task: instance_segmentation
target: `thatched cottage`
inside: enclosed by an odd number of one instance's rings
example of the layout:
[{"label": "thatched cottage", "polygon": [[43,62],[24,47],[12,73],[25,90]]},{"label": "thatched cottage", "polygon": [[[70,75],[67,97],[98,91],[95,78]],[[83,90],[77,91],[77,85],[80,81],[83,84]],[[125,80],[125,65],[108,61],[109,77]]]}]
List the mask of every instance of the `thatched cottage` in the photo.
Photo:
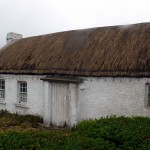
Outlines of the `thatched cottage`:
[{"label": "thatched cottage", "polygon": [[92,118],[99,118],[103,116],[113,115],[138,116],[150,116],[150,23],[144,23],[127,26],[118,26],[102,27],[89,29],[64,32],[25,38],[21,38],[21,36],[10,32],[7,37],[8,44],[0,50],[0,109],[5,109],[12,112],[16,112],[24,114],[34,114],[41,115],[44,119],[45,124],[52,124],[60,126],[67,125],[73,126],[81,120]]}]

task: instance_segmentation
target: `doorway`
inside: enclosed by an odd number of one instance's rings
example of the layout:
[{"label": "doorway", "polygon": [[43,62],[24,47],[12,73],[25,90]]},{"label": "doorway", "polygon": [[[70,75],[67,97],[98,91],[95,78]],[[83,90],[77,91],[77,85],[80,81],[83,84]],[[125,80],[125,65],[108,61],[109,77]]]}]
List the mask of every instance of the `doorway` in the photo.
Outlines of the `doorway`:
[{"label": "doorway", "polygon": [[63,126],[71,124],[69,122],[70,111],[69,110],[70,104],[69,106],[70,101],[69,92],[69,84],[67,83],[62,83],[56,82],[54,83],[55,82],[51,83],[51,107],[52,105],[51,112],[52,116],[51,117],[51,123],[57,126]]}]

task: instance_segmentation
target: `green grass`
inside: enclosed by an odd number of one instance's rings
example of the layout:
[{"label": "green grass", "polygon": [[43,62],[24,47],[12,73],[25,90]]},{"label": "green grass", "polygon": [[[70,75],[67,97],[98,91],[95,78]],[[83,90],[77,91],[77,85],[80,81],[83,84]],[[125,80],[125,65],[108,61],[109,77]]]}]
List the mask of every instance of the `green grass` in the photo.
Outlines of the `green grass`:
[{"label": "green grass", "polygon": [[[37,126],[38,122],[42,122],[42,119],[40,117],[28,115],[24,116],[21,116],[17,114],[13,115],[7,112],[0,112],[0,119],[2,124],[0,126],[1,130],[0,131],[0,149],[7,150],[15,150],[20,149],[33,150],[37,149],[50,150],[83,150],[81,149],[90,150],[146,150],[150,150],[150,118],[146,117],[115,117],[115,116],[104,118],[93,120],[87,120],[83,121],[76,127],[72,129],[60,130],[51,130],[53,129],[46,130],[42,130]],[[22,130],[19,130],[16,128],[9,130],[11,126],[21,126]],[[25,125],[25,129],[22,124],[30,124],[28,129]],[[14,124],[10,121],[12,117],[16,123]],[[7,126],[7,131],[2,129]],[[2,119],[4,122],[6,123],[2,123]],[[4,119],[6,116],[6,120]]]}]

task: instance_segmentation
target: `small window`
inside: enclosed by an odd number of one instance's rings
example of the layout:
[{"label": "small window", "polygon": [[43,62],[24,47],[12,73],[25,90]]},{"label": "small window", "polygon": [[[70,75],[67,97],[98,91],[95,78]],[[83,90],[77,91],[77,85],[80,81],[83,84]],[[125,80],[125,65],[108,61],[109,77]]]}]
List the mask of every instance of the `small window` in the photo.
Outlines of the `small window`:
[{"label": "small window", "polygon": [[150,84],[147,84],[147,92],[148,90],[147,95],[147,107],[150,107]]},{"label": "small window", "polygon": [[0,79],[0,100],[4,100],[5,98],[5,80]]},{"label": "small window", "polygon": [[19,96],[18,94],[19,98],[19,103],[27,103],[27,82],[19,82],[19,94],[18,92]]}]

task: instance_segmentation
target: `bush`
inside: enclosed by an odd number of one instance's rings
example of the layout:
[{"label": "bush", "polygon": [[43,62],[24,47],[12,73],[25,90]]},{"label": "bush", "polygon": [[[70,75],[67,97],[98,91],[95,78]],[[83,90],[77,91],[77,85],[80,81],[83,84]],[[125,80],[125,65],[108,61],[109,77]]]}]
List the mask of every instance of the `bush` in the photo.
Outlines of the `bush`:
[{"label": "bush", "polygon": [[[83,121],[76,127],[70,130],[49,130],[45,131],[39,130],[10,131],[2,132],[0,134],[0,149],[9,149],[13,150],[18,149],[50,149],[57,150],[61,149],[68,150],[83,150],[81,149],[90,150],[146,150],[150,149],[150,118],[146,117],[117,117],[114,116],[110,117],[92,120],[87,120]],[[35,116],[28,116],[24,117],[17,114],[15,115],[22,119],[18,119],[22,126],[28,126],[27,123],[32,122],[31,118]],[[5,124],[9,123],[9,120],[4,120]],[[35,119],[35,122],[41,120]],[[24,119],[27,122],[23,122]],[[8,116],[10,115],[8,112]],[[5,116],[3,113],[3,117]]]},{"label": "bush", "polygon": [[109,143],[114,144],[116,148],[123,149],[140,149],[143,147],[150,147],[150,118],[138,117],[117,117],[113,116],[113,117],[102,118],[97,120],[87,120],[80,123],[77,127],[75,133],[76,131],[76,134],[81,136],[88,137],[95,139],[97,139],[101,138],[105,141],[108,141]]},{"label": "bush", "polygon": [[42,123],[43,121],[43,119],[41,117],[33,115],[20,115],[16,113],[14,114],[9,113],[9,112],[4,110],[0,110],[0,125],[1,129],[3,127],[18,126],[29,127],[33,127],[33,128],[38,126],[38,123]]}]

